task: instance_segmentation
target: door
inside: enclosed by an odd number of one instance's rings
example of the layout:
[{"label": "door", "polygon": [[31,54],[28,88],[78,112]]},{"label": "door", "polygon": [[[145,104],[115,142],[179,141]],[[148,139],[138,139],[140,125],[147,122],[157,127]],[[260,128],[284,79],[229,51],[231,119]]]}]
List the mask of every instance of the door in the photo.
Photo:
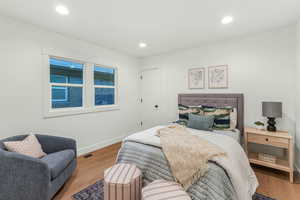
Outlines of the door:
[{"label": "door", "polygon": [[158,68],[155,68],[151,69],[143,70],[140,74],[140,78],[141,100],[140,98],[141,106],[141,125],[142,129],[145,129],[150,128],[157,125],[160,125],[160,111],[161,83],[161,74],[159,69]]}]

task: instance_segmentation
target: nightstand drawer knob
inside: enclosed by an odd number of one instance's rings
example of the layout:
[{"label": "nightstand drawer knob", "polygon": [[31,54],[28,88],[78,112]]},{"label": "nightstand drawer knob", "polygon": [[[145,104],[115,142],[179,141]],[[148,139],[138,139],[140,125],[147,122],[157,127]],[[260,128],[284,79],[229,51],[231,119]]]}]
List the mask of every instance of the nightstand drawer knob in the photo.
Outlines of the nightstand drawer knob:
[{"label": "nightstand drawer knob", "polygon": [[268,143],[269,139],[268,138],[265,139]]}]

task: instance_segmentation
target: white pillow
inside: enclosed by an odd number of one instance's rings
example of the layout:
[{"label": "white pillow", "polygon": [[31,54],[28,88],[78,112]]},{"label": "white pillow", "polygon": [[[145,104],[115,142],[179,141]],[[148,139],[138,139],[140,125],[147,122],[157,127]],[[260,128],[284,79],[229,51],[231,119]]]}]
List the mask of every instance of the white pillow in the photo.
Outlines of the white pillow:
[{"label": "white pillow", "polygon": [[236,129],[237,125],[237,110],[238,109],[234,108],[233,109],[230,113],[230,130],[232,130]]},{"label": "white pillow", "polygon": [[30,135],[26,137],[23,141],[14,141],[4,142],[5,147],[10,151],[13,152],[19,153],[24,155],[29,156],[36,158],[40,158],[46,155],[47,155],[42,149],[41,145],[35,135],[30,134]]}]

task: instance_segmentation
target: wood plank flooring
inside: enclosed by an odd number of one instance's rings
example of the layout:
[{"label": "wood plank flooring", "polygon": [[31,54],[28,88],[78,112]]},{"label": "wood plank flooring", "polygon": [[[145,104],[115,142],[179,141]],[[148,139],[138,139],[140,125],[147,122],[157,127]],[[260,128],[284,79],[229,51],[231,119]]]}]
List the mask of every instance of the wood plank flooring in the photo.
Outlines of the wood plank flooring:
[{"label": "wood plank flooring", "polygon": [[[93,151],[93,156],[88,158],[80,157],[78,159],[78,166],[75,172],[68,182],[65,185],[54,198],[54,200],[71,200],[73,194],[78,192],[90,185],[103,178],[104,170],[108,168],[114,164],[117,154],[121,144],[118,143],[94,152]],[[288,174],[282,172],[270,170],[270,169],[254,166],[253,166],[259,181],[260,185],[257,192],[279,200],[300,200],[300,185],[298,180],[295,181],[295,184],[290,184],[288,178]]]}]

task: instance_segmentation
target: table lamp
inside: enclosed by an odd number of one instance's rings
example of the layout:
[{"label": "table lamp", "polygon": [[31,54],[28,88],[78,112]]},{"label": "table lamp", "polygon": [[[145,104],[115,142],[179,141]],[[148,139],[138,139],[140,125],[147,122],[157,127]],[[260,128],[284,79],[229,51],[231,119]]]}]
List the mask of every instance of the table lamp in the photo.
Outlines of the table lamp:
[{"label": "table lamp", "polygon": [[276,128],[275,125],[276,123],[275,118],[281,118],[282,116],[282,103],[280,102],[262,102],[262,112],[263,116],[268,118],[268,123],[267,130],[272,132],[276,132]]}]

